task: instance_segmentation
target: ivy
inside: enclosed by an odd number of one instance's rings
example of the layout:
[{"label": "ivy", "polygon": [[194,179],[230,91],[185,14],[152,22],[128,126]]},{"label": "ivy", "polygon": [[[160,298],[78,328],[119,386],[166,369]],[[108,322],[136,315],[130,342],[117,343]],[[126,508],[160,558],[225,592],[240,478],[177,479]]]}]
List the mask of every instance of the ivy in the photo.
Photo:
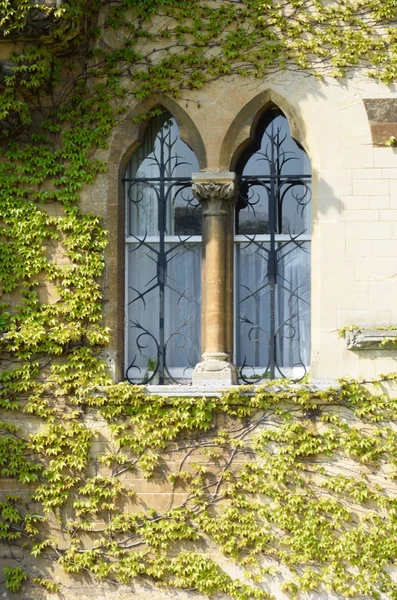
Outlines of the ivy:
[{"label": "ivy", "polygon": [[[94,393],[74,397],[75,410],[66,406],[55,422],[23,443],[24,453],[32,452],[33,464],[37,465],[33,497],[49,515],[25,513],[18,498],[9,498],[0,504],[1,536],[13,544],[31,539],[31,555],[56,559],[67,574],[90,573],[93,578],[127,584],[139,575],[149,577],[159,585],[192,589],[211,596],[220,592],[239,600],[273,598],[265,583],[274,578],[292,598],[311,591],[335,593],[347,598],[362,595],[377,598],[381,588],[388,598],[395,598],[395,584],[390,571],[397,549],[396,520],[397,435],[393,427],[397,417],[397,402],[382,390],[384,385],[393,385],[397,376],[392,374],[370,383],[379,392],[369,391],[368,386],[350,379],[340,380],[338,387],[319,390],[307,384],[299,386],[273,380],[258,388],[242,387],[227,392],[220,398],[176,398],[146,397],[138,386],[107,384]],[[149,481],[160,476],[169,490],[170,505],[162,509],[137,510],[138,489],[133,482],[143,476]],[[81,413],[94,410],[94,422],[104,418],[113,434],[111,447],[96,457],[109,474],[89,475],[92,463],[91,448],[98,434],[82,423]],[[61,548],[44,534],[43,525],[53,512],[70,506],[64,532],[68,543]],[[202,552],[208,543],[238,568],[242,577],[230,578],[215,559]],[[36,576],[35,582],[49,590],[58,584]],[[11,424],[3,426],[15,437],[17,429]],[[173,471],[167,471],[172,456]]]},{"label": "ivy", "polygon": [[[0,0],[0,35],[6,40],[17,43],[0,70],[0,129],[3,151],[0,167],[0,409],[0,476],[27,491],[19,495],[2,494],[0,501],[0,538],[13,549],[17,545],[30,559],[4,568],[6,589],[16,593],[27,580],[53,594],[61,587],[44,576],[34,558],[55,561],[70,575],[79,574],[127,585],[141,575],[162,586],[179,587],[214,596],[220,593],[236,600],[271,599],[268,581],[276,581],[293,599],[314,591],[348,597],[397,598],[397,587],[390,572],[396,557],[397,401],[390,392],[397,378],[393,373],[368,383],[345,379],[334,388],[319,391],[308,383],[298,387],[288,382],[269,382],[258,388],[242,387],[228,391],[220,398],[178,398],[146,397],[141,388],[112,381],[102,354],[111,334],[103,324],[102,284],[106,235],[99,217],[79,210],[80,193],[107,167],[98,157],[124,113],[125,105],[163,92],[180,98],[188,88],[200,89],[212,80],[233,75],[261,77],[289,68],[305,70],[316,77],[341,77],[358,70],[386,84],[396,82],[396,0],[281,0],[224,0],[214,3],[185,0],[123,0],[109,5],[98,0],[69,0],[57,8],[28,1]],[[170,506],[141,510],[137,504],[139,489],[133,481],[146,477],[148,486],[158,478],[169,492]],[[66,542],[61,549],[48,533],[55,514]],[[101,425],[110,441],[106,450],[96,453]],[[230,577],[223,561],[233,563],[237,576]],[[52,287],[52,302],[43,300],[41,292]],[[36,433],[22,429],[28,417]],[[54,262],[55,252],[66,260]],[[208,545],[217,551],[206,555]]]},{"label": "ivy", "polygon": [[28,579],[28,575],[24,570],[19,567],[14,568],[10,567],[4,567],[3,572],[5,574],[6,578],[5,582],[6,588],[12,592],[18,592],[22,586],[23,582]]}]

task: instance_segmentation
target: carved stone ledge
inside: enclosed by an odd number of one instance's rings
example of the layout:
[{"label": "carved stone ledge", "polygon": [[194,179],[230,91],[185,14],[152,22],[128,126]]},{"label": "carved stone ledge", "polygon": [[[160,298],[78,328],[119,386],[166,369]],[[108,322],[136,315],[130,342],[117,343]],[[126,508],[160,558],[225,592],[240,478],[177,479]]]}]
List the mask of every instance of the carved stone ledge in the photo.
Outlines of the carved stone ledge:
[{"label": "carved stone ledge", "polygon": [[347,349],[354,350],[371,350],[376,349],[378,350],[389,349],[393,347],[397,348],[397,329],[378,329],[375,328],[371,329],[345,331],[345,338]]}]

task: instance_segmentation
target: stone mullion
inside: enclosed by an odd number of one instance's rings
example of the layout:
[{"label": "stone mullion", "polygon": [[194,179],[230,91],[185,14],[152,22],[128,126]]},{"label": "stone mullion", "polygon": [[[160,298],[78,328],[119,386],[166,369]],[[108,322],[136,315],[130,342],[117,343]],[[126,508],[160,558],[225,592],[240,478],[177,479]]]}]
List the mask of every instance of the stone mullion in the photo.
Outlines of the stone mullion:
[{"label": "stone mullion", "polygon": [[230,385],[237,383],[236,369],[232,363],[233,341],[233,218],[236,193],[235,174],[226,172],[201,172],[193,175],[193,191],[201,203],[203,218],[203,258],[202,281],[202,361],[196,367],[193,374],[193,383],[209,383]]}]

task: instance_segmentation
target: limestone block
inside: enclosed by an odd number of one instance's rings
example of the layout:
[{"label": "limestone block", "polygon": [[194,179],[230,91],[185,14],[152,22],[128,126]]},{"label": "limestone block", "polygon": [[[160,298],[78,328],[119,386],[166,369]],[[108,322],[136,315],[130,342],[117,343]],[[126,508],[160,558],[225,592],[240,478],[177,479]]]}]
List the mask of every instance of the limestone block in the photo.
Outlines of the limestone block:
[{"label": "limestone block", "polygon": [[364,146],[360,145],[356,142],[354,146],[349,147],[345,147],[343,151],[343,165],[347,168],[374,168],[374,151],[372,147]]},{"label": "limestone block", "polygon": [[311,375],[313,378],[330,379],[334,379],[340,376],[342,372],[339,365],[340,361],[340,350],[330,350],[330,346],[321,344],[318,348],[313,349],[313,358],[312,362]]},{"label": "limestone block", "polygon": [[397,167],[393,168],[388,168],[382,169],[382,178],[385,179],[397,179]]},{"label": "limestone block", "polygon": [[378,310],[364,310],[358,309],[354,310],[338,310],[337,319],[337,329],[354,324],[359,324],[363,327],[382,326],[390,324],[390,317],[391,311],[386,309]]},{"label": "limestone block", "polygon": [[370,353],[374,351],[369,350],[366,354],[366,357],[364,358],[360,356],[356,366],[358,367],[353,376],[357,379],[363,379],[368,380],[376,377],[376,366],[375,361],[370,358]]},{"label": "limestone block", "polygon": [[363,293],[368,294],[368,282],[366,281],[355,281],[354,286],[354,292],[357,293]]},{"label": "limestone block", "polygon": [[373,148],[374,155],[375,167],[380,168],[397,168],[397,151],[392,148]]},{"label": "limestone block", "polygon": [[[373,257],[397,257],[397,239],[393,239],[389,240],[373,240]],[[394,259],[395,271],[397,271],[397,265]]]},{"label": "limestone block", "polygon": [[182,506],[188,495],[185,493],[181,494],[175,493],[155,493],[157,494],[149,493],[150,494],[139,493],[138,498],[138,510],[154,510],[159,514],[176,507]]},{"label": "limestone block", "polygon": [[[327,270],[333,271],[335,267],[335,263],[339,260],[344,262],[345,256],[345,244],[346,234],[345,232],[347,224],[340,222],[336,223],[316,221],[314,224],[313,238],[315,238],[318,250],[320,253],[322,263],[326,263]],[[314,256],[314,259],[317,260],[318,256]],[[324,264],[322,264],[322,269],[324,268]],[[332,253],[330,250],[332,247]]]},{"label": "limestone block", "polygon": [[[334,294],[353,293],[354,291],[354,266],[352,265],[348,267],[343,267],[343,265],[339,265],[339,276],[336,270],[327,277],[325,277],[321,282],[321,289],[323,293],[327,294],[336,293]],[[354,259],[346,259],[351,261]]]},{"label": "limestone block", "polygon": [[313,203],[315,213],[317,218],[321,219],[322,222],[338,222],[340,219],[340,202],[336,194],[334,195],[329,195],[325,193],[319,192],[318,197]]},{"label": "limestone block", "polygon": [[352,170],[352,174],[353,180],[379,179],[388,178],[383,175],[383,170],[378,168],[358,168]]},{"label": "limestone block", "polygon": [[[342,195],[340,199],[340,203],[341,209],[350,210],[359,210],[366,209],[370,208],[370,201],[372,198],[372,196],[370,200],[369,196],[347,195]],[[388,209],[388,206],[384,207]]]},{"label": "limestone block", "polygon": [[393,209],[397,209],[397,180],[390,180],[390,208]]},{"label": "limestone block", "polygon": [[324,330],[335,330],[337,326],[337,298],[336,294],[330,294],[322,294],[320,298],[321,309],[321,313],[320,320],[319,324],[322,331],[322,336]]},{"label": "limestone block", "polygon": [[371,196],[369,199],[370,208],[373,209],[388,209],[390,205],[390,197],[388,196]]},{"label": "limestone block", "polygon": [[397,209],[395,210],[380,210],[379,213],[379,220],[386,221],[393,221],[397,222]]},{"label": "limestone block", "polygon": [[367,120],[362,102],[356,100],[356,103],[352,105],[344,107],[340,110],[333,112],[333,119],[337,124],[339,128],[343,130],[345,137],[349,138],[366,137],[370,141],[370,133]]},{"label": "limestone block", "polygon": [[341,210],[341,220],[344,221],[356,222],[365,221],[375,221],[379,220],[379,211],[373,210],[366,210],[364,209],[359,211],[355,210]]},{"label": "limestone block", "polygon": [[395,306],[397,295],[397,279],[392,280],[386,280],[369,283],[369,309],[390,309]]},{"label": "limestone block", "polygon": [[323,196],[330,196],[333,194],[337,197],[343,195],[349,196],[353,194],[352,171],[344,165],[340,165],[338,160],[337,164],[334,165],[334,168],[327,167],[327,168],[322,167],[320,173],[321,177],[318,181],[318,192],[319,200],[320,202]]},{"label": "limestone block", "polygon": [[38,291],[38,297],[40,302],[44,304],[53,304],[57,303],[60,299],[60,297],[55,286],[51,284],[45,284],[39,286]]},{"label": "limestone block", "polygon": [[353,193],[358,195],[379,196],[385,195],[385,196],[389,195],[390,188],[389,187],[389,181],[385,180],[375,179],[362,179],[358,180],[353,180]]},{"label": "limestone block", "polygon": [[[71,577],[61,576],[61,593],[51,593],[45,591],[45,590],[27,586],[26,585],[18,595],[18,600],[77,600],[120,600],[159,600],[192,600],[192,592],[172,589],[163,589],[156,586],[152,583],[141,581],[132,585],[120,585],[108,584],[101,582],[96,582],[94,586],[89,582],[84,583]],[[5,590],[4,586],[0,590],[0,600],[10,600],[10,592]],[[207,600],[208,597],[194,591],[194,600]],[[220,596],[220,600],[226,600],[226,596]]]},{"label": "limestone block", "polygon": [[[386,278],[393,278],[397,268],[396,261],[393,255],[388,254],[381,262],[378,258],[357,258],[355,262],[355,277],[356,281],[376,281],[383,280]],[[382,242],[374,240],[373,245],[376,246]]]},{"label": "limestone block", "polygon": [[[380,374],[395,372],[397,368],[397,350],[389,350],[387,354],[393,354],[393,356],[382,357],[378,356],[374,362],[375,366],[376,376],[382,375]],[[396,388],[385,386],[391,396],[392,397],[396,397]]]},{"label": "limestone block", "polygon": [[337,305],[338,309],[344,309],[348,310],[353,309],[367,309],[369,304],[368,298],[368,294],[354,294],[346,295],[342,294],[337,297]]},{"label": "limestone block", "polygon": [[346,257],[369,257],[373,255],[373,240],[368,240],[346,239]]},{"label": "limestone block", "polygon": [[355,223],[348,223],[346,225],[346,239],[365,239],[382,240],[391,238],[392,230],[392,226],[390,222]]}]

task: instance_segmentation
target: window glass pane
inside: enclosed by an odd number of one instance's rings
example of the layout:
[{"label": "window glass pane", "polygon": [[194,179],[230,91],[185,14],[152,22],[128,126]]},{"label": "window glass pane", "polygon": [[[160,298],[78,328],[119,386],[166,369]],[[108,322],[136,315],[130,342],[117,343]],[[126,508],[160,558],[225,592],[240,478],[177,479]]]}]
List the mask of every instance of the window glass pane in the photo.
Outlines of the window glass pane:
[{"label": "window glass pane", "polygon": [[188,184],[182,185],[174,185],[170,193],[172,194],[173,216],[173,222],[174,226],[173,233],[175,235],[201,235],[202,231],[202,219],[201,206],[197,199],[193,195],[190,181]]},{"label": "window glass pane", "polygon": [[237,365],[241,367],[245,366],[246,372],[249,377],[253,375],[264,375],[269,368],[269,342],[270,292],[268,276],[268,256],[269,244],[264,242],[257,244],[244,242],[236,244],[236,343]]},{"label": "window glass pane", "polygon": [[191,192],[190,184],[181,183],[181,179],[190,180],[192,172],[198,172],[200,168],[194,153],[179,137],[179,130],[175,120],[166,113],[152,120],[148,128],[143,144],[133,156],[126,171],[126,193],[128,200],[128,217],[127,236],[157,235],[163,228],[168,235],[180,234],[184,235],[201,234],[201,216],[199,204]]},{"label": "window glass pane", "polygon": [[167,365],[180,368],[194,367],[200,360],[200,320],[201,290],[201,244],[189,244],[179,247],[167,244],[166,249],[168,256],[168,268],[167,283],[165,291],[165,335],[167,355]]},{"label": "window glass pane", "polygon": [[148,368],[152,368],[157,364],[160,347],[164,346],[166,367],[172,369],[177,368],[184,370],[194,366],[200,360],[200,310],[201,288],[201,244],[188,244],[177,247],[173,244],[165,244],[165,250],[168,262],[164,295],[164,332],[160,333],[160,287],[157,283],[157,254],[159,250],[159,244],[151,244],[150,247],[131,243],[128,254],[128,293],[127,304],[129,363],[130,370],[129,375],[132,379],[143,379]]},{"label": "window glass pane", "polygon": [[242,171],[242,175],[255,177],[270,176],[275,170],[285,175],[306,174],[311,175],[311,170],[310,159],[306,153],[291,136],[287,119],[279,110],[275,110],[273,114],[266,115],[266,117],[270,116],[270,123],[268,118],[260,143],[260,148],[249,157]]},{"label": "window glass pane", "polygon": [[270,191],[268,182],[257,180],[248,181],[244,180],[239,185],[238,209],[236,215],[236,232],[239,234],[253,234],[257,233],[266,234],[270,233],[269,224],[269,195]]},{"label": "window glass pane", "polygon": [[280,198],[282,209],[281,227],[279,228],[279,232],[285,234],[311,234],[311,182],[307,180],[297,179],[293,181],[281,182],[280,189]]},{"label": "window glass pane", "polygon": [[292,242],[278,244],[278,280],[276,302],[276,341],[277,353],[276,357],[278,367],[289,376],[287,368],[293,368],[298,369],[310,364],[310,301],[311,289],[310,266],[310,241],[297,246]]},{"label": "window glass pane", "polygon": [[[290,137],[288,121],[278,110],[272,119],[266,126],[260,141],[260,149],[248,159],[242,171],[236,215],[236,232],[241,234],[270,233],[269,224],[270,220],[275,233],[297,234],[305,232],[310,234],[311,226],[310,202],[311,198],[311,173],[310,162],[305,151]],[[272,197],[272,205],[273,215],[269,217],[269,197]]]},{"label": "window glass pane", "polygon": [[[274,304],[275,367],[277,376],[298,377],[305,374],[305,368],[310,362],[310,241],[297,246],[292,242],[277,244],[277,283],[275,287]],[[271,327],[272,311],[271,296],[272,292],[268,275],[268,261],[270,250],[270,243],[257,241],[253,243],[242,242],[236,244],[236,341],[237,366],[244,367],[247,377],[265,376],[269,370],[269,343],[271,339]]]},{"label": "window glass pane", "polygon": [[157,272],[157,260],[158,244],[153,244],[149,247],[132,244],[127,247],[127,275],[128,279],[127,300],[127,308],[128,354],[128,365],[133,365],[130,369],[128,376],[134,379],[143,377],[145,372],[146,368],[157,362],[159,335],[159,321],[158,317],[160,309],[159,296],[159,288],[156,284]]}]

